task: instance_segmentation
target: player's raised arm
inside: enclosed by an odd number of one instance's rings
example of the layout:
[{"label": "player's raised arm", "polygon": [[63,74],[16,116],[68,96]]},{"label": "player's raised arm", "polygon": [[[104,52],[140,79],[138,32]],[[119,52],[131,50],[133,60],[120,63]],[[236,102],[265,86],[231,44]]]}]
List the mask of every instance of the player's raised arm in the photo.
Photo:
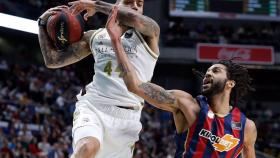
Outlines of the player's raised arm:
[{"label": "player's raised arm", "polygon": [[91,36],[94,31],[90,31],[86,32],[80,41],[72,44],[67,47],[66,49],[62,50],[58,50],[54,45],[54,44],[49,37],[47,33],[46,28],[47,21],[50,16],[55,14],[63,9],[68,9],[68,7],[66,6],[57,6],[59,7],[52,8],[48,10],[40,16],[38,23],[39,23],[39,34],[38,36],[42,54],[45,62],[46,66],[50,68],[57,68],[65,66],[76,62],[82,59],[90,54],[89,41],[89,40]]},{"label": "player's raised arm", "polygon": [[123,46],[121,45],[121,41],[120,37],[122,32],[122,27],[120,27],[118,22],[116,18],[117,14],[117,6],[115,6],[111,14],[108,19],[106,26],[108,32],[111,38],[113,46],[114,47],[121,71],[122,71],[121,75],[123,78],[128,90],[136,94],[144,99],[151,104],[161,109],[166,110],[173,112],[179,109],[179,99],[183,96],[188,96],[188,94],[182,91],[176,90],[172,91],[168,91],[161,87],[153,83],[145,82],[140,81],[136,73],[127,56],[124,52]]},{"label": "player's raised arm", "polygon": [[[152,19],[144,15],[142,15],[143,11],[143,8],[144,0],[118,0],[119,6],[117,20],[124,25],[135,28],[138,31],[145,36],[145,39],[151,49],[152,49],[157,55],[159,51],[158,46],[158,42],[160,33],[160,29],[157,23]],[[80,0],[78,1],[70,2],[71,7],[70,7],[73,11],[74,15],[75,14],[79,13],[85,10],[87,11],[85,18],[89,17],[87,16],[92,16],[92,13],[99,12],[109,15],[110,12],[113,6],[113,4],[108,3],[98,0],[99,1],[85,0]]]}]

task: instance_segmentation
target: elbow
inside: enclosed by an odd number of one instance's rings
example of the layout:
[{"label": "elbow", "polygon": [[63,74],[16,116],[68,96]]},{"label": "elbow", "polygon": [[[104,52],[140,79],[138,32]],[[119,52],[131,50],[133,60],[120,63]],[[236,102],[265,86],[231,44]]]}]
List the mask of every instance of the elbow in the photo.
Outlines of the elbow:
[{"label": "elbow", "polygon": [[55,56],[54,58],[54,54],[57,54],[57,52],[50,51],[48,52],[44,50],[42,50],[42,53],[45,65],[47,68],[51,68],[52,69],[62,67],[58,64],[60,64],[59,59],[58,60]]},{"label": "elbow", "polygon": [[46,67],[52,69],[56,69],[62,67],[54,64],[46,63],[45,63]]},{"label": "elbow", "polygon": [[129,82],[131,83],[126,83],[126,84],[128,91],[137,95],[138,95],[139,90],[138,89],[138,84],[131,82],[133,83]]},{"label": "elbow", "polygon": [[128,84],[127,87],[128,91],[132,93],[137,94],[137,87],[134,85]]},{"label": "elbow", "polygon": [[47,68],[54,69],[60,68],[64,66],[64,65],[59,64],[58,62],[52,61],[46,61],[45,59],[45,65]]},{"label": "elbow", "polygon": [[158,24],[156,23],[155,22],[154,29],[154,35],[155,37],[159,37],[160,35],[160,28]]},{"label": "elbow", "polygon": [[60,68],[67,65],[66,64],[66,63],[61,61],[60,59],[53,58],[49,57],[45,57],[44,55],[44,59],[45,65],[46,67],[52,69]]}]

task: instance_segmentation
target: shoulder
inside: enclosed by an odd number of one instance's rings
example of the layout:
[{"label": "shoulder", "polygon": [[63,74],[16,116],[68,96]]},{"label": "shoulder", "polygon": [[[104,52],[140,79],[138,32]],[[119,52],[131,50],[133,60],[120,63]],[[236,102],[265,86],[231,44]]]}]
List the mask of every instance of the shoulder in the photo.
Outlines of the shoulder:
[{"label": "shoulder", "polygon": [[255,123],[251,120],[247,118],[246,121],[245,127],[245,131],[243,132],[245,132],[244,143],[246,144],[250,143],[254,143],[256,139],[257,135],[257,129]]},{"label": "shoulder", "polygon": [[159,37],[152,37],[146,36],[141,33],[137,31],[135,31],[137,36],[143,44],[148,46],[148,50],[149,48],[152,52],[153,53],[157,55],[157,57],[160,53],[159,52],[158,41],[159,43]]},{"label": "shoulder", "polygon": [[255,123],[251,120],[247,118],[246,119],[245,132],[246,130],[252,132],[256,132],[256,127]]},{"label": "shoulder", "polygon": [[83,38],[89,40],[92,35],[97,31],[95,30],[91,30],[84,32],[84,34]]},{"label": "shoulder", "polygon": [[82,39],[83,40],[89,43],[94,37],[95,35],[105,29],[106,28],[100,28],[96,30],[89,30],[85,32],[84,31],[84,35]]}]

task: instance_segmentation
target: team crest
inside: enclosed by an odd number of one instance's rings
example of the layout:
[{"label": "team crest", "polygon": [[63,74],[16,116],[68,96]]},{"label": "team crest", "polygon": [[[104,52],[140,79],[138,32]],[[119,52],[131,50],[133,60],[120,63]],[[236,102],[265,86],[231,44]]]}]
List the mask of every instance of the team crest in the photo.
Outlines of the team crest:
[{"label": "team crest", "polygon": [[242,126],[241,122],[236,122],[232,121],[231,124],[232,129],[237,130],[241,130]]}]

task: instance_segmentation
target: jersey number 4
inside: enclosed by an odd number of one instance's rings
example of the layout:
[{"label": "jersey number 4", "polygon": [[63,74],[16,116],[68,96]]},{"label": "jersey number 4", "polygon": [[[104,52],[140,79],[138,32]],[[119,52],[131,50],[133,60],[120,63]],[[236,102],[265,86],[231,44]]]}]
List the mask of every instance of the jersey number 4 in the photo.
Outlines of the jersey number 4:
[{"label": "jersey number 4", "polygon": [[[111,60],[107,62],[105,66],[103,71],[106,72],[110,77],[112,74],[112,70],[113,72],[112,65],[112,61]],[[119,73],[119,77],[121,77],[121,70],[119,66],[118,66],[114,69],[114,73],[115,72]]]}]

